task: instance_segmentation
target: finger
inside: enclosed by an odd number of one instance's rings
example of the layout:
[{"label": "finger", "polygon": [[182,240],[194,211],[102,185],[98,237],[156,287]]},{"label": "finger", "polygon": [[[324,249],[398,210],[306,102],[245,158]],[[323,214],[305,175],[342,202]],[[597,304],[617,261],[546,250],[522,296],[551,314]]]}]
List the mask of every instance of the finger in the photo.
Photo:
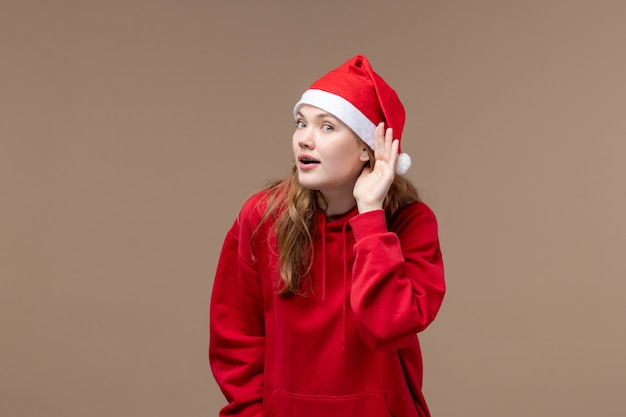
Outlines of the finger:
[{"label": "finger", "polygon": [[399,151],[398,153],[399,145],[399,139],[394,139],[391,145],[391,154],[389,160],[389,164],[392,169],[392,172],[396,173],[395,172],[396,167],[398,158],[399,158]]},{"label": "finger", "polygon": [[393,129],[392,128],[388,128],[385,133],[384,150],[384,160],[389,161],[390,158],[392,154],[393,133]]},{"label": "finger", "polygon": [[384,128],[384,122],[380,122],[377,126],[374,133],[374,155],[376,160],[382,159],[384,152],[385,133]]}]

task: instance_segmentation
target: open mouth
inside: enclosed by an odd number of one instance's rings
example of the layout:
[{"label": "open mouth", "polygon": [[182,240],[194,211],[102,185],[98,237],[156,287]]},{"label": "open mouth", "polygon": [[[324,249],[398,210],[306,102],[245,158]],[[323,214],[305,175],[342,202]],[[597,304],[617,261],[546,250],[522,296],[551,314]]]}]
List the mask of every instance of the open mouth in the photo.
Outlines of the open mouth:
[{"label": "open mouth", "polygon": [[300,158],[299,161],[303,164],[307,165],[312,164],[318,164],[321,162],[316,160],[308,158],[304,157],[306,158]]}]

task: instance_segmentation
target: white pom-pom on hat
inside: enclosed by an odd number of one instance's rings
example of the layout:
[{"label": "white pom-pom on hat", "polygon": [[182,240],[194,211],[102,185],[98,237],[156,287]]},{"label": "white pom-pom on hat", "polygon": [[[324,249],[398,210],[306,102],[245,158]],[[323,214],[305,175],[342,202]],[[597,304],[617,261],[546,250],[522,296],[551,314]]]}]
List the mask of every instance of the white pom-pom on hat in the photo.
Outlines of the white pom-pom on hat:
[{"label": "white pom-pom on hat", "polygon": [[[381,122],[385,122],[385,128],[393,128],[393,138],[400,142],[405,121],[405,110],[397,94],[378,74],[374,72],[367,58],[362,55],[357,55],[313,83],[296,104],[293,113],[296,118],[300,107],[305,104],[315,106],[332,114],[348,126],[369,146],[374,150],[374,132],[377,125]],[[408,154],[402,152],[399,142],[396,173],[401,175],[407,172],[411,165],[411,160]]]},{"label": "white pom-pom on hat", "polygon": [[406,153],[399,153],[395,171],[397,174],[402,175],[406,173],[409,169],[411,166],[411,160],[410,156]]}]

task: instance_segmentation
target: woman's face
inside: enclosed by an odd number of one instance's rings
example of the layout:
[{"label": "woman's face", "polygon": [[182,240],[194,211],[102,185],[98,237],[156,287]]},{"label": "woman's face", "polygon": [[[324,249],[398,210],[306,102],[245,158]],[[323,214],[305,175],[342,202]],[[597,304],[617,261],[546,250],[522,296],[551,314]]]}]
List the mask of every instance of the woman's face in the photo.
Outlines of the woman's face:
[{"label": "woman's face", "polygon": [[365,162],[362,158],[364,148],[353,131],[337,118],[321,109],[310,105],[303,105],[299,110],[296,120],[296,129],[294,133],[292,142],[299,182],[305,188],[322,191],[327,197],[341,191],[347,193],[351,196],[354,185],[361,172]]}]

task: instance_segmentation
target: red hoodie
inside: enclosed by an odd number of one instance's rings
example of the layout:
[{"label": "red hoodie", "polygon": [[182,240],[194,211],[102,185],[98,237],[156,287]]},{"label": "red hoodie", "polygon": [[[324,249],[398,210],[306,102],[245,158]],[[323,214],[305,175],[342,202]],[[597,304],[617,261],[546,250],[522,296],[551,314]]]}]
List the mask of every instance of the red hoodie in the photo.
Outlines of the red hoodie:
[{"label": "red hoodie", "polygon": [[220,416],[259,417],[326,417],[341,416],[372,417],[377,416],[422,417],[430,416],[422,394],[422,360],[417,334],[432,322],[442,302],[445,290],[443,267],[435,215],[424,203],[413,203],[403,208],[392,218],[387,221],[382,210],[359,214],[356,208],[337,220],[329,221],[321,213],[317,221],[310,285],[303,287],[304,295],[278,296],[275,287],[280,281],[277,263],[277,250],[269,221],[264,223],[252,238],[265,208],[265,191],[247,201],[226,237],[219,260],[211,299],[209,359],[213,373],[229,404],[221,410]]}]

